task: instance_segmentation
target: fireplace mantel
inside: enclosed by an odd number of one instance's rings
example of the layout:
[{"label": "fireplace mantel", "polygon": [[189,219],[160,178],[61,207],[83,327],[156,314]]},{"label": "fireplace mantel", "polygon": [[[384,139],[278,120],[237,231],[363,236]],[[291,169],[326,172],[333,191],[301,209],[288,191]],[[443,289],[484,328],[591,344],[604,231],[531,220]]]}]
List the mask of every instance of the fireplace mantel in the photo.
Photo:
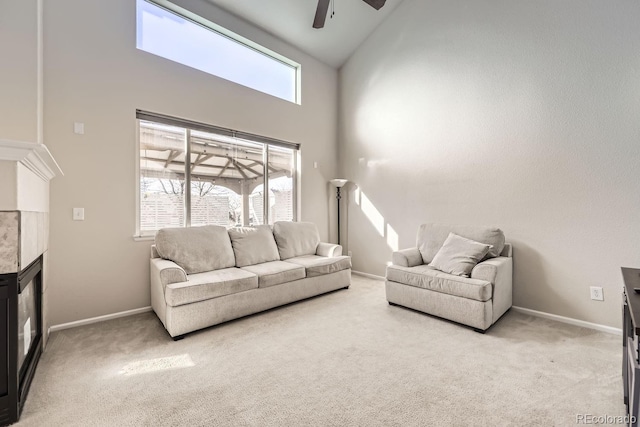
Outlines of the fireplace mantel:
[{"label": "fireplace mantel", "polygon": [[57,163],[45,145],[37,143],[0,139],[0,211],[49,212],[49,188],[50,180],[56,176],[63,174]]},{"label": "fireplace mantel", "polygon": [[20,163],[30,170],[43,180],[48,181],[58,175],[63,175],[62,171],[48,149],[45,145],[31,142],[16,141],[0,139],[0,161],[11,161]]}]

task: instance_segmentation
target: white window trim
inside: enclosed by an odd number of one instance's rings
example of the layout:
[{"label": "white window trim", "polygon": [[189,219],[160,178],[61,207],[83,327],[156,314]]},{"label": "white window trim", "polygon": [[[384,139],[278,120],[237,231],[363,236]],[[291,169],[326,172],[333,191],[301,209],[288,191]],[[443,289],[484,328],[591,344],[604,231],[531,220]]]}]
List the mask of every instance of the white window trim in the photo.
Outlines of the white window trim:
[{"label": "white window trim", "polygon": [[[154,241],[157,230],[153,231],[141,231],[140,224],[141,222],[140,201],[140,120],[135,118],[136,137],[134,146],[135,172],[134,183],[135,181],[135,231],[132,237],[134,241]],[[294,166],[295,170],[295,174],[293,184],[293,190],[296,200],[293,213],[294,221],[299,222],[302,217],[301,210],[302,202],[301,184],[302,176],[301,172],[302,158],[302,146],[299,144],[290,144],[295,147],[295,162]],[[264,144],[274,143],[276,141],[266,142],[260,142]]]}]

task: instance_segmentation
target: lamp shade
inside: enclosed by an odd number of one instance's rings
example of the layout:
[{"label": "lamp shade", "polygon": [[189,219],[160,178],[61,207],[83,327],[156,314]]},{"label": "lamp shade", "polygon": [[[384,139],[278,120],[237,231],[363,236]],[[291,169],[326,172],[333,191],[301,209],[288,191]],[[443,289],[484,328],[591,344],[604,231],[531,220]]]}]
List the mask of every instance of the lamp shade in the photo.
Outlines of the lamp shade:
[{"label": "lamp shade", "polygon": [[334,179],[330,180],[330,183],[336,187],[339,188],[343,187],[348,181],[347,179]]}]

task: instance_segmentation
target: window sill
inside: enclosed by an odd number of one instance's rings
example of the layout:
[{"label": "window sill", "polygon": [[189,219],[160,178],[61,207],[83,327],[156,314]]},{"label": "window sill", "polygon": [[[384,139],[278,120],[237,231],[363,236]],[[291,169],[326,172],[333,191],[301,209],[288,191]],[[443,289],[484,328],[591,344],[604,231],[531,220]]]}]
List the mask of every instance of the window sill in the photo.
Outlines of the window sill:
[{"label": "window sill", "polygon": [[152,235],[146,236],[135,235],[131,237],[133,238],[133,240],[137,242],[144,241],[153,241],[155,240],[155,236],[150,236]]}]

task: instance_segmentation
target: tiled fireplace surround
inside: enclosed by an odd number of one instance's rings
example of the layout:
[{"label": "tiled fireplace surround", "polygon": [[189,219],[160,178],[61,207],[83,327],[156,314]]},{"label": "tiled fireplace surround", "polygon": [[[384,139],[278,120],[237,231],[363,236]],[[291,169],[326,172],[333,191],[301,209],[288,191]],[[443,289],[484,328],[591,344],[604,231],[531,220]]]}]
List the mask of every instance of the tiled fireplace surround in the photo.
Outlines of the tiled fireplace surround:
[{"label": "tiled fireplace surround", "polygon": [[0,211],[0,274],[13,273],[19,272],[28,266],[41,255],[43,255],[43,320],[44,340],[48,329],[46,310],[47,305],[45,295],[47,287],[45,277],[47,268],[49,216],[49,212],[33,212],[17,211]]}]

